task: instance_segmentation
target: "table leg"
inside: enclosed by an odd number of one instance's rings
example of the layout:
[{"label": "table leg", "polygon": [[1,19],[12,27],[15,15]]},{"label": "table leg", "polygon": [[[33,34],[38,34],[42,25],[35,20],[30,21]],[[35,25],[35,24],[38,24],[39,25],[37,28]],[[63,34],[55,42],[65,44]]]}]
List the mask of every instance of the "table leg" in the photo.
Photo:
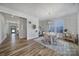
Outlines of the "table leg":
[{"label": "table leg", "polygon": [[51,35],[51,44],[53,44],[53,39]]}]

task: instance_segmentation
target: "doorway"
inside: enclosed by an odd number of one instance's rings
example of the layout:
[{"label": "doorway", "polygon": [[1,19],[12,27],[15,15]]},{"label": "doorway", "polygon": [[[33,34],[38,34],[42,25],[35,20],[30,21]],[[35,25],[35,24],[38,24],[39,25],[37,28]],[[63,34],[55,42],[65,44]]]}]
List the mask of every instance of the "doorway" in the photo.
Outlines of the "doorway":
[{"label": "doorway", "polygon": [[14,49],[16,48],[16,44],[17,36],[17,27],[15,26],[10,26],[9,31],[10,29],[10,38],[11,44],[11,48]]},{"label": "doorway", "polygon": [[11,34],[14,34],[12,33],[16,34],[16,26],[11,26]]}]

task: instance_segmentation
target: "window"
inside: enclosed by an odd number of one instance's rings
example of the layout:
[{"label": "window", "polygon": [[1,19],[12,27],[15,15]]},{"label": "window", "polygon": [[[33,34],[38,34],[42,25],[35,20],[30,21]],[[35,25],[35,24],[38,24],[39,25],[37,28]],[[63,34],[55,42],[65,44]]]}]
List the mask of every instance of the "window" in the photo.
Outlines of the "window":
[{"label": "window", "polygon": [[62,20],[55,20],[55,21],[50,23],[49,26],[49,32],[52,32],[63,33],[64,25],[64,21]]},{"label": "window", "polygon": [[15,29],[12,29],[12,33],[15,32]]}]

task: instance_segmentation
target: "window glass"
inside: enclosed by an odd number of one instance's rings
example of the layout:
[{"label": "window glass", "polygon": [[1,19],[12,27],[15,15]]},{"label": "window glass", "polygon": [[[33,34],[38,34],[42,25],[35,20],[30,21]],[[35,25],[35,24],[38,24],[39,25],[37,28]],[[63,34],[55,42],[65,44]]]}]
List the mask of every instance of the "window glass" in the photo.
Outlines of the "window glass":
[{"label": "window glass", "polygon": [[49,25],[49,32],[52,32],[63,33],[64,25],[64,21],[62,20],[56,20],[50,24]]}]

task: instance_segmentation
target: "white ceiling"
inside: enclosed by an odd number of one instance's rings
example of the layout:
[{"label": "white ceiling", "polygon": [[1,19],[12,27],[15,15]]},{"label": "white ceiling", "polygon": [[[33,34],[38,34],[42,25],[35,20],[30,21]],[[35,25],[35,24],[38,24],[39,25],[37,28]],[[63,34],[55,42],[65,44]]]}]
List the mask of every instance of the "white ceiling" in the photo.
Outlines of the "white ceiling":
[{"label": "white ceiling", "polygon": [[14,10],[19,11],[32,16],[36,17],[40,19],[48,19],[58,17],[58,16],[70,13],[75,12],[77,10],[77,6],[76,8],[77,4],[72,3],[74,4],[69,3],[71,4],[66,3],[68,4],[64,3],[66,4],[62,3],[56,3],[58,4],[54,3],[0,3],[0,5],[7,7]]}]

